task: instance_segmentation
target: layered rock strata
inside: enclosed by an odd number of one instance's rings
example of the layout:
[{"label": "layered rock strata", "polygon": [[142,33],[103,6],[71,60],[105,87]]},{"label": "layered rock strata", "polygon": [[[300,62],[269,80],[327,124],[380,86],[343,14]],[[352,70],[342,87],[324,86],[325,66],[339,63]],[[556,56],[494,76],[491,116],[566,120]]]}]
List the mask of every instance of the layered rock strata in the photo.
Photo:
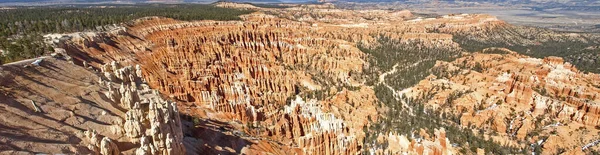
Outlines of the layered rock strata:
[{"label": "layered rock strata", "polygon": [[[447,32],[474,32],[493,29],[506,24],[494,17],[485,15],[455,15],[436,18],[415,18],[409,11],[357,10],[342,10],[329,6],[318,6],[308,5],[283,9],[268,9],[239,4],[219,3],[220,6],[258,10],[262,12],[242,16],[242,21],[197,21],[187,22],[157,17],[148,17],[128,23],[123,31],[105,32],[93,35],[79,35],[60,44],[78,64],[87,64],[98,70],[105,70],[104,65],[116,61],[124,65],[140,65],[138,70],[151,87],[177,101],[182,112],[197,117],[227,122],[237,130],[241,130],[253,137],[258,137],[274,141],[277,145],[301,149],[305,154],[355,154],[364,149],[362,145],[365,134],[362,129],[372,121],[377,121],[379,116],[375,107],[378,101],[372,88],[365,85],[365,70],[372,68],[369,55],[360,51],[357,47],[378,47],[380,39],[389,39],[404,45],[422,49],[442,47],[459,51],[460,46],[452,41],[453,36]],[[133,106],[131,101],[124,100],[127,106]],[[235,148],[234,153],[244,153]],[[257,148],[247,147],[246,151]]]},{"label": "layered rock strata", "polygon": [[[339,130],[324,131],[320,128],[310,131],[312,124],[321,124],[323,120],[317,119],[322,115],[315,113],[307,113],[301,118],[299,113],[287,113],[280,109],[292,103],[286,101],[302,90],[315,85],[315,79],[329,81],[328,86],[338,82],[347,85],[357,85],[361,84],[351,76],[358,76],[366,64],[363,53],[355,47],[353,43],[342,40],[328,40],[324,38],[314,38],[302,32],[310,31],[306,25],[261,15],[248,16],[249,23],[204,21],[200,22],[183,22],[157,18],[142,19],[134,26],[128,28],[131,34],[139,35],[150,47],[137,51],[107,49],[105,53],[95,53],[96,49],[77,43],[88,41],[71,41],[63,47],[76,47],[93,58],[79,57],[74,58],[101,70],[106,70],[115,67],[104,67],[111,60],[118,59],[127,60],[138,59],[142,73],[150,85],[175,100],[180,101],[188,113],[194,115],[203,113],[204,109],[210,109],[219,119],[239,121],[243,124],[250,124],[254,127],[269,131],[266,135],[262,132],[249,132],[256,136],[268,136],[290,145],[300,145],[306,149],[305,153],[327,151],[334,153],[350,153],[360,151],[362,143],[360,131],[369,121],[351,122],[347,120],[338,120]],[[367,92],[372,100],[359,104],[374,110],[375,97],[373,91]],[[340,105],[347,109],[358,105],[344,100]],[[108,79],[119,78],[124,74],[120,71],[105,77]],[[286,123],[297,124],[288,128],[272,129]],[[137,97],[128,93],[128,89],[120,89],[124,96]],[[134,106],[132,101],[121,98],[126,106]],[[129,36],[114,34],[114,38],[126,38]],[[127,55],[135,55],[135,58],[118,58]],[[326,141],[330,146],[316,146]],[[124,83],[135,80],[125,77]],[[378,116],[374,113],[369,113],[374,120]],[[293,130],[307,130],[305,134]],[[119,99],[119,94],[110,98]],[[285,22],[290,22],[280,26],[274,26]],[[142,40],[130,38],[125,40]],[[347,113],[340,113],[337,115],[347,115]],[[128,64],[128,60],[120,63]],[[71,53],[77,52],[70,48]],[[269,27],[260,24],[273,25]],[[333,118],[333,114],[326,117]]]}]

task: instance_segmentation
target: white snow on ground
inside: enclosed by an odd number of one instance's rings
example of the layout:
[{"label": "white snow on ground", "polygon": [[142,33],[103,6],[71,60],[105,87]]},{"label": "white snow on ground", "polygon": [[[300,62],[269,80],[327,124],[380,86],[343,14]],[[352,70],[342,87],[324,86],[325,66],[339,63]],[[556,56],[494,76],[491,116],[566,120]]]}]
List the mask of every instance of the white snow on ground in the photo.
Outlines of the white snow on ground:
[{"label": "white snow on ground", "polygon": [[416,19],[415,19],[407,21],[408,22],[418,22],[423,20],[423,18],[419,17]]},{"label": "white snow on ground", "polygon": [[543,60],[542,59],[534,58],[520,58],[517,60],[521,63],[539,64],[542,64],[543,62]]},{"label": "white snow on ground", "polygon": [[507,73],[503,73],[503,74],[497,77],[496,80],[497,81],[502,83],[507,81],[510,80],[511,76],[511,74]]},{"label": "white snow on ground", "polygon": [[557,65],[555,69],[554,69],[547,75],[547,79],[564,79],[575,74],[574,72],[569,69],[563,67],[565,66],[561,64],[562,65]]},{"label": "white snow on ground", "polygon": [[586,150],[587,149],[596,145],[600,144],[600,140],[597,140],[593,142],[587,144],[582,147],[582,151]]},{"label": "white snow on ground", "polygon": [[556,127],[561,125],[561,123],[557,122],[558,123],[548,125],[543,128],[553,127]]}]

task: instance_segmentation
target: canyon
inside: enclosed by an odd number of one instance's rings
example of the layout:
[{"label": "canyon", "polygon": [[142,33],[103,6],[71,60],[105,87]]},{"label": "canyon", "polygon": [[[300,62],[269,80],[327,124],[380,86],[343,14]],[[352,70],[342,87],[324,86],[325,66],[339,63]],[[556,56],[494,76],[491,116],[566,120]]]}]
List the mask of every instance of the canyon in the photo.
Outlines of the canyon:
[{"label": "canyon", "polygon": [[553,153],[584,154],[582,147],[585,143],[597,140],[599,118],[597,100],[599,74],[583,73],[561,58],[555,57],[549,57],[542,59],[531,58],[506,49],[494,49],[506,52],[506,54],[488,54],[492,49],[488,49],[480,53],[476,53],[457,59],[452,62],[438,62],[434,68],[435,74],[431,75],[414,86],[404,91],[404,95],[410,98],[427,98],[425,103],[427,107],[458,116],[460,125],[478,129],[490,138],[505,144],[517,146],[529,144],[534,144],[542,146],[544,150]]},{"label": "canyon", "polygon": [[[330,4],[291,5],[281,8],[263,8],[248,4],[221,2],[215,6],[256,11],[239,17],[241,21],[183,21],[162,17],[147,17],[128,22],[105,31],[62,34],[54,39],[57,53],[53,56],[43,57],[39,65],[33,65],[31,60],[3,65],[0,71],[2,123],[1,150],[30,150],[18,153],[151,154],[451,154],[504,154],[498,147],[509,147],[521,153],[531,153],[539,149],[544,153],[586,154],[600,149],[597,144],[600,121],[599,97],[600,75],[578,70],[572,57],[551,57],[535,58],[526,53],[503,48],[465,48],[465,43],[492,41],[528,46],[556,38],[599,44],[595,36],[532,30],[537,36],[529,41],[511,32],[526,29],[511,25],[493,16],[480,14],[453,14],[430,18],[416,15],[407,10],[344,10]],[[474,135],[491,146],[476,146],[475,141],[457,137],[462,134]],[[416,124],[422,118],[437,124],[424,127]],[[456,36],[474,36],[459,40]],[[592,45],[584,48],[595,50]],[[40,133],[33,136],[26,133]]]}]

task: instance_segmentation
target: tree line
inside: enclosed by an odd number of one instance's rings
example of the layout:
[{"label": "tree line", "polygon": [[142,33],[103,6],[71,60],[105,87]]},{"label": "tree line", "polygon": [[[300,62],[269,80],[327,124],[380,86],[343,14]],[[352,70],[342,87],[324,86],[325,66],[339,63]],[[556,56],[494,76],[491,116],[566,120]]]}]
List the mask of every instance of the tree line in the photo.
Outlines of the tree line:
[{"label": "tree line", "polygon": [[582,33],[577,35],[573,35],[563,32],[557,32],[540,28],[517,26],[506,26],[483,32],[481,34],[461,33],[453,34],[453,41],[458,43],[465,50],[471,52],[479,52],[484,49],[492,47],[506,48],[521,54],[537,58],[542,58],[550,56],[562,57],[565,61],[574,65],[580,70],[587,72],[600,73],[600,36],[596,34],[588,34]]},{"label": "tree line", "polygon": [[103,30],[102,26],[122,23],[143,17],[152,16],[159,16],[183,20],[240,20],[239,15],[251,13],[252,11],[222,8],[211,5],[195,4],[143,4],[141,5],[85,5],[63,6],[27,7],[20,7],[13,9],[0,10],[0,43],[0,50],[4,51],[0,56],[0,64],[41,56],[41,55],[52,50],[50,46],[43,43],[43,35],[50,33],[68,33],[73,32]]}]

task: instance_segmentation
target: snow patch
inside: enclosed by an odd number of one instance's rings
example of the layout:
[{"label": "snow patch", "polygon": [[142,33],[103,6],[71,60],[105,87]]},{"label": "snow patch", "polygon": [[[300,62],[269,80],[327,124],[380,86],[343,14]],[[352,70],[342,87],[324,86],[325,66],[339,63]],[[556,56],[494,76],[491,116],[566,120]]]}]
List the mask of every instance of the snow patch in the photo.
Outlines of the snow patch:
[{"label": "snow patch", "polygon": [[408,22],[419,22],[423,20],[423,18],[421,17],[417,17],[419,18],[407,21]]},{"label": "snow patch", "polygon": [[513,74],[507,73],[506,72],[496,78],[496,81],[503,83],[510,80],[511,79],[511,75]]},{"label": "snow patch", "polygon": [[542,110],[547,109],[547,105],[546,100],[548,100],[544,97],[539,95],[535,95],[534,99],[535,101],[535,109],[540,109]]},{"label": "snow patch", "polygon": [[600,144],[600,140],[596,140],[596,141],[589,143],[582,147],[582,151],[586,150],[587,149],[596,145]]},{"label": "snow patch", "polygon": [[311,130],[315,132],[334,131],[341,131],[344,125],[343,120],[337,118],[331,113],[326,113],[321,110],[321,105],[316,102],[318,100],[312,99],[307,102],[304,101],[300,96],[296,96],[296,99],[292,101],[290,105],[285,105],[284,110],[287,114],[291,114],[295,111],[296,107],[300,107],[300,116],[307,118],[312,118],[312,117],[316,118],[316,122],[310,125]]},{"label": "snow patch", "polygon": [[518,61],[520,63],[538,64],[542,64],[543,62],[543,60],[542,59],[532,58],[519,58]]}]

